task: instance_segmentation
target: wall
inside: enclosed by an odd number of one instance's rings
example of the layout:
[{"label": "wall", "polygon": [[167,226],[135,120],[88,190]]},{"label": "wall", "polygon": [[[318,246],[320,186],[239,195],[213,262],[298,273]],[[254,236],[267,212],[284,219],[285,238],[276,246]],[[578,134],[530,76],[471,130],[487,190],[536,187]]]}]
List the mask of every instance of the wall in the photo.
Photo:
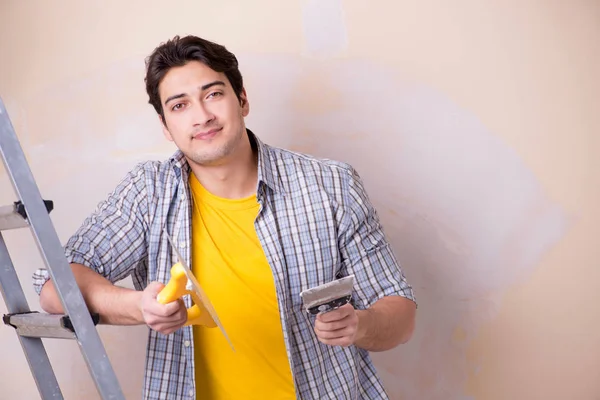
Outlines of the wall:
[{"label": "wall", "polygon": [[[268,143],[351,162],[361,173],[395,249],[418,296],[420,306],[415,337],[408,345],[374,356],[392,399],[458,400],[543,399],[591,400],[600,398],[600,351],[597,283],[600,191],[598,176],[600,81],[600,5],[593,1],[375,1],[340,0],[223,2],[192,1],[164,2],[3,1],[0,5],[0,90],[43,195],[56,201],[52,218],[63,241],[134,163],[147,158],[164,158],[174,150],[163,138],[143,88],[144,59],[156,45],[176,34],[196,34],[222,43],[238,55],[252,106],[247,124]],[[127,398],[140,398],[146,328],[100,327],[100,331]],[[3,357],[0,361],[0,398],[36,399],[38,394],[13,331],[0,326]],[[74,342],[48,342],[47,347],[67,399],[94,399],[96,394]],[[31,304],[38,305],[28,277],[42,263],[28,232],[8,232],[7,239]],[[0,199],[4,205],[15,199],[5,173],[1,173]]]}]

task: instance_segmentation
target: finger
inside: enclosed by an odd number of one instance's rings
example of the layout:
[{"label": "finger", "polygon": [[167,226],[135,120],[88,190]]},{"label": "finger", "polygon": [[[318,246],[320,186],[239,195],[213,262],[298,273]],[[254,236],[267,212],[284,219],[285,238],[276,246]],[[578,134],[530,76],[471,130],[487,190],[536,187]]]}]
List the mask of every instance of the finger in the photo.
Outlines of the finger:
[{"label": "finger", "polygon": [[178,299],[172,302],[165,304],[158,303],[156,299],[152,299],[146,298],[144,302],[143,312],[149,316],[152,316],[160,320],[163,319],[177,319],[177,315],[181,315],[186,314],[187,316],[187,311],[184,303],[182,299]]},{"label": "finger", "polygon": [[356,331],[356,327],[352,326],[346,326],[342,328],[330,331],[325,331],[315,328],[315,334],[319,337],[327,339],[331,339],[340,338],[346,336],[353,336]]},{"label": "finger", "polygon": [[345,304],[345,305],[335,310],[325,313],[317,315],[317,319],[323,322],[331,322],[340,320],[350,315],[354,310],[351,304]]},{"label": "finger", "polygon": [[188,311],[183,300],[181,298],[177,301],[179,304],[178,314],[182,323],[188,322],[187,321],[188,315]]},{"label": "finger", "polygon": [[152,282],[147,286],[145,290],[150,294],[151,294],[153,298],[156,298],[158,294],[165,286],[165,285],[157,281],[153,281],[155,282]]},{"label": "finger", "polygon": [[147,323],[151,328],[162,333],[167,334],[171,333],[177,330],[183,326],[187,321],[187,312],[183,312],[171,317],[167,318],[152,316],[148,316]]},{"label": "finger", "polygon": [[346,317],[340,320],[331,322],[315,321],[315,328],[321,331],[335,331],[346,327],[352,325],[352,320],[350,316],[346,316]]},{"label": "finger", "polygon": [[174,324],[176,325],[170,324],[162,324],[164,325],[160,325],[153,329],[164,335],[168,335],[175,332],[180,329],[183,325],[184,324]]},{"label": "finger", "polygon": [[144,319],[147,325],[148,325],[154,329],[156,329],[159,327],[176,325],[185,323],[187,318],[183,316],[177,314],[172,316],[167,317],[159,316],[148,313],[144,315]]},{"label": "finger", "polygon": [[186,323],[187,319],[187,313],[183,315],[182,315],[176,320],[164,324],[167,332],[170,333],[174,332],[178,330]]},{"label": "finger", "polygon": [[164,304],[159,303],[155,300],[148,300],[145,305],[144,309],[146,313],[159,317],[164,318],[168,318],[177,314],[181,307],[178,301],[174,301],[170,303]]},{"label": "finger", "polygon": [[338,321],[346,317],[343,310],[340,311],[340,308],[335,310],[324,313],[321,313],[317,315],[317,320],[326,323],[337,321]]},{"label": "finger", "polygon": [[334,331],[317,331],[315,332],[319,338],[332,340],[333,339],[340,339],[346,337],[353,337],[355,332],[355,330],[349,327],[346,328]]},{"label": "finger", "polygon": [[185,308],[181,299],[178,299],[174,301],[163,305],[163,304],[156,303],[163,307],[161,307],[164,313],[164,316],[167,317],[175,316],[179,313],[181,312],[182,308]]},{"label": "finger", "polygon": [[164,329],[174,331],[178,329],[184,325],[187,319],[188,318],[184,318],[180,317],[179,319],[175,320],[165,321],[161,323],[161,325]]}]

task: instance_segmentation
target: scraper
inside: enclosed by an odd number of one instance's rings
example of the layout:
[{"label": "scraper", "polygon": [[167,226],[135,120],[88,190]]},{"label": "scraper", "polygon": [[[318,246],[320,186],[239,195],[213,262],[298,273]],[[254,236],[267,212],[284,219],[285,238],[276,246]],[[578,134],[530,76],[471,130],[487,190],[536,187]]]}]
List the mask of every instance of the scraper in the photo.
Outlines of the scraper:
[{"label": "scraper", "polygon": [[327,312],[332,311],[350,302],[352,295],[354,280],[354,275],[351,275],[305,290],[300,293],[305,310],[310,314],[314,315]]}]

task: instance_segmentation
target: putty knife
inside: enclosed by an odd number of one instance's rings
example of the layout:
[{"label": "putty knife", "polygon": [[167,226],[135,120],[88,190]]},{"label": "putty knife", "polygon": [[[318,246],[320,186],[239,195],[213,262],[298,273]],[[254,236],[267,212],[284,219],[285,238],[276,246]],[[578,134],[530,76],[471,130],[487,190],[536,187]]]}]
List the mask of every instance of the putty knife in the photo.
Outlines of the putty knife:
[{"label": "putty knife", "polygon": [[315,315],[321,313],[325,313],[336,309],[350,302],[352,295],[354,279],[354,275],[350,275],[345,277],[305,290],[300,293],[305,310],[309,313]]}]

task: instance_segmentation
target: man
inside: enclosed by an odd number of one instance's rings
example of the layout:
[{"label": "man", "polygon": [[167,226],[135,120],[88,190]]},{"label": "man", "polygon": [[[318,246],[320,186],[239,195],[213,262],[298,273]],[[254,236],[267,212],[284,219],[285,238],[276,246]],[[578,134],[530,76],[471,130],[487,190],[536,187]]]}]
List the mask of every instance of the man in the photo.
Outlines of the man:
[{"label": "man", "polygon": [[[407,341],[413,333],[416,306],[411,288],[403,276],[357,173],[348,164],[315,158],[265,145],[243,123],[250,107],[236,57],[220,45],[195,37],[175,38],[157,47],[147,60],[146,87],[150,102],[157,112],[166,138],[176,144],[178,151],[165,162],[147,162],[136,166],[68,241],[65,251],[89,309],[100,314],[102,323],[119,325],[148,324],[149,332],[144,391],[145,399],[379,399],[387,397],[367,352],[387,350]],[[219,329],[185,325],[190,298],[160,305],[156,297],[170,277],[170,268],[177,260],[164,232],[165,228],[205,289],[234,345],[233,352]],[[352,274],[356,277],[351,302],[333,311],[314,316],[303,310],[301,291]],[[49,313],[62,313],[62,307],[46,270],[36,271],[34,280],[42,308]],[[131,275],[136,291],[113,284]]]}]

